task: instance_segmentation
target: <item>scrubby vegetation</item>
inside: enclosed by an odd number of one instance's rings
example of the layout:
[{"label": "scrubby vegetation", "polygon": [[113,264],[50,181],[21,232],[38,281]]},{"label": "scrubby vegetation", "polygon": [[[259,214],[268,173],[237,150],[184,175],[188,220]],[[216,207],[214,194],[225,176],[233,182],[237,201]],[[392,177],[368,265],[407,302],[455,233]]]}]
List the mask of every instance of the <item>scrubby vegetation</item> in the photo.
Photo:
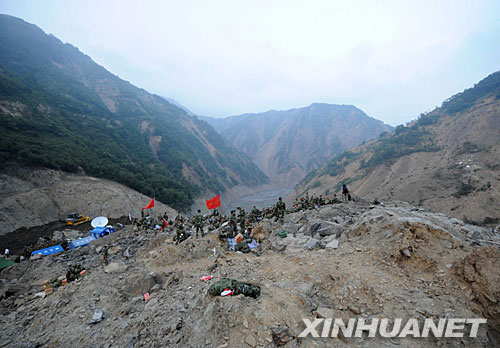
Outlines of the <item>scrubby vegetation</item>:
[{"label": "scrubby vegetation", "polygon": [[422,126],[414,125],[407,127],[401,125],[397,127],[392,135],[381,138],[370,149],[371,155],[368,160],[362,160],[361,163],[360,169],[367,168],[371,168],[384,163],[391,163],[403,156],[418,152],[434,152],[439,151],[439,147],[432,142],[432,134]]},{"label": "scrubby vegetation", "polygon": [[[263,183],[267,179],[248,158],[238,153],[230,146],[206,123],[187,116],[184,111],[157,96],[152,95],[111,74],[72,46],[46,34],[35,26],[13,17],[0,14],[0,116],[0,166],[13,160],[28,165],[41,166],[75,173],[81,167],[87,174],[120,182],[138,191],[181,209],[192,205],[195,196],[204,188],[221,193],[225,187],[237,184],[235,177],[227,174],[229,169],[244,183],[251,185]],[[100,96],[104,89],[104,94],[113,96],[108,100],[115,104],[116,112],[111,111]],[[218,151],[214,159],[202,140],[201,135]],[[189,181],[184,178],[183,171],[187,166],[197,180]],[[186,127],[185,122],[193,122],[195,130]]]},{"label": "scrubby vegetation", "polygon": [[473,192],[474,191],[474,187],[471,181],[471,179],[470,179],[466,182],[461,182],[459,187],[458,188],[457,192],[453,194],[454,197],[459,198],[462,196],[467,195]]},{"label": "scrubby vegetation", "polygon": [[481,151],[486,151],[487,147],[483,144],[479,144],[473,143],[469,141],[467,141],[463,143],[461,147],[459,147],[456,151],[457,155],[468,153],[471,153]]},{"label": "scrubby vegetation", "polygon": [[342,186],[343,184],[350,185],[350,184],[363,178],[364,176],[364,174],[359,174],[355,176],[347,178],[337,183],[335,187],[335,191],[337,192],[341,191]]},{"label": "scrubby vegetation", "polygon": [[467,89],[462,92],[455,95],[443,102],[442,109],[449,114],[455,114],[467,109],[472,106],[479,99],[491,95],[500,100],[500,72],[496,72],[483,79],[472,88]]}]

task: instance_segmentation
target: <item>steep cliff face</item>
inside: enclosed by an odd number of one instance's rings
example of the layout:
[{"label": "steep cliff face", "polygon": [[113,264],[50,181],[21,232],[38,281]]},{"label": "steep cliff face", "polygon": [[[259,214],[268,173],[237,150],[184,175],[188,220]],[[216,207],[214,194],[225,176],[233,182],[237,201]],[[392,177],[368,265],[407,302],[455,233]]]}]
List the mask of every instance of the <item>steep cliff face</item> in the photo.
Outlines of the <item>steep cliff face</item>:
[{"label": "steep cliff face", "polygon": [[190,116],[183,110],[161,98],[136,87],[112,74],[70,44],[65,44],[35,26],[13,17],[0,14],[0,145],[0,159],[2,163],[14,161],[26,164],[73,172],[81,168],[91,175],[119,182],[150,196],[156,196],[159,200],[183,209],[189,207],[197,196],[206,191],[222,192],[236,185],[256,186],[267,182],[266,177],[247,156],[238,152],[207,123]]},{"label": "steep cliff face", "polygon": [[345,105],[313,104],[307,107],[283,111],[271,111],[259,114],[248,114],[221,119],[203,118],[213,125],[215,129],[239,150],[249,156],[254,162],[270,179],[273,184],[282,187],[292,187],[296,184],[309,172],[322,166],[335,155],[345,150],[377,137],[380,133],[391,130],[390,126],[367,116],[364,112],[353,106]]},{"label": "steep cliff face", "polygon": [[387,135],[365,145],[339,156],[323,168],[319,170],[298,186],[292,196],[299,196],[308,190],[312,193],[332,194],[340,191],[340,185],[344,182],[348,183],[355,194],[372,199],[376,197],[380,199],[398,199],[425,206],[459,218],[476,222],[494,224],[500,221],[500,73],[497,72],[484,79],[474,87],[452,97],[442,104],[443,106],[420,118],[408,126],[398,126],[393,134]]}]

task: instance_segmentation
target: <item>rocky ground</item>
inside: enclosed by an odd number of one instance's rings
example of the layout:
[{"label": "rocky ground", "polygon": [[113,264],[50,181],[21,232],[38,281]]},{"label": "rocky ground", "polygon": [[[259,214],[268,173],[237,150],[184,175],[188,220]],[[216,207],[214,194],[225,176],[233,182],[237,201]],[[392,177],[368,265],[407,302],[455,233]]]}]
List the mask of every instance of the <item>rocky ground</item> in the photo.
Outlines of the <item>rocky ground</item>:
[{"label": "rocky ground", "polygon": [[[360,203],[340,204],[287,215],[283,225],[267,220],[261,223],[266,238],[256,251],[244,255],[228,251],[213,232],[198,240],[191,238],[177,246],[172,243],[172,233],[151,231],[139,233],[130,226],[79,249],[24,262],[2,270],[0,277],[0,347],[276,347],[271,333],[278,327],[285,328],[295,337],[285,347],[325,347],[334,345],[341,347],[492,347],[500,345],[500,267],[499,234],[493,230],[468,225],[459,220],[401,203],[381,207]],[[369,338],[297,338],[304,328],[303,317],[310,320],[324,316],[358,318],[488,318],[488,324],[480,326],[477,338]],[[259,285],[263,291],[256,300],[242,295],[227,297],[213,297],[207,294],[209,286],[225,276]],[[42,297],[42,282],[65,274],[68,266],[81,263],[88,271],[82,278],[56,289],[53,294]],[[102,262],[103,247],[108,247],[108,265]],[[92,316],[99,317],[100,310],[104,317],[91,325]],[[203,282],[198,278],[212,274],[213,280]],[[288,231],[287,238],[277,237],[277,231]],[[150,294],[149,301],[143,300],[146,292]]]}]

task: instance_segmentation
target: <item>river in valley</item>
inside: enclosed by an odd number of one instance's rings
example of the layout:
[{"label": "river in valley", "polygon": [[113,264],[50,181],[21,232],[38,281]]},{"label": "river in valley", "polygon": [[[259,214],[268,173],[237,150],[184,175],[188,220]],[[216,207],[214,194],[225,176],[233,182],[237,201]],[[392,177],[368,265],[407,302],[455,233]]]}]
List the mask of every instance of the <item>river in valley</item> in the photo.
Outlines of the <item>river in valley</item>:
[{"label": "river in valley", "polygon": [[222,204],[221,210],[224,214],[229,215],[231,210],[234,210],[238,206],[242,207],[248,213],[253,209],[253,205],[260,209],[270,207],[275,205],[279,197],[285,199],[286,195],[290,193],[293,190],[289,188],[274,188],[267,190],[261,191],[251,195],[245,196],[241,198],[226,205]]}]

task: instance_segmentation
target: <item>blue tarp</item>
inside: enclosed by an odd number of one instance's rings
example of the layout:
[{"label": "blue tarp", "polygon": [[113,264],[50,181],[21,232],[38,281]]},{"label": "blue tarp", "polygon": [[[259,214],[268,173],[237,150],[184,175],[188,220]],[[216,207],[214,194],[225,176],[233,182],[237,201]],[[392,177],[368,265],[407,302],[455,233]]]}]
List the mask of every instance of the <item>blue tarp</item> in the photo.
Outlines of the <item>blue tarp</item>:
[{"label": "blue tarp", "polygon": [[258,247],[259,245],[260,244],[256,241],[254,240],[256,239],[252,239],[252,242],[247,244],[250,250]]},{"label": "blue tarp", "polygon": [[114,228],[112,227],[97,227],[90,231],[90,236],[92,236],[97,239],[105,236],[106,235],[114,232]]},{"label": "blue tarp", "polygon": [[227,238],[227,243],[230,250],[234,251],[234,248],[236,245],[237,244],[235,239]]},{"label": "blue tarp", "polygon": [[31,255],[32,256],[37,254],[48,255],[60,252],[64,250],[61,245],[56,245],[51,247],[50,247],[43,249],[42,249],[35,251],[32,252]]},{"label": "blue tarp", "polygon": [[88,244],[97,239],[92,236],[88,236],[88,237],[83,238],[72,241],[69,245],[70,249],[74,249],[80,247],[88,245]]}]

